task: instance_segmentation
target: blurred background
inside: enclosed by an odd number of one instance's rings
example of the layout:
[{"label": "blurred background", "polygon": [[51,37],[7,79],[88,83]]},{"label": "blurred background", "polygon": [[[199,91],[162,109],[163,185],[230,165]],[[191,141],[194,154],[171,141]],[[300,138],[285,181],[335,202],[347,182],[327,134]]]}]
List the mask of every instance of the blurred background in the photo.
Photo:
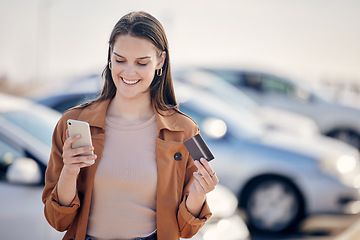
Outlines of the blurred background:
[{"label": "blurred background", "polygon": [[360,21],[359,11],[360,3],[355,0],[343,0],[286,1],[280,0],[265,1],[255,0],[195,1],[185,0],[180,2],[162,1],[125,1],[109,0],[105,1],[65,0],[0,0],[0,23],[1,37],[0,74],[2,81],[11,85],[61,81],[68,78],[101,71],[106,61],[107,41],[113,26],[121,16],[132,10],[145,10],[156,16],[163,24],[166,30],[170,45],[171,60],[174,65],[205,64],[228,66],[254,67],[294,75],[313,84],[327,84],[356,91],[360,76],[360,33],[358,29]]},{"label": "blurred background", "polygon": [[42,215],[41,192],[52,130],[61,113],[68,108],[96,97],[102,86],[100,75],[106,63],[110,32],[119,18],[130,11],[141,10],[151,13],[163,24],[169,41],[171,61],[180,109],[197,121],[205,139],[217,158],[213,163],[222,184],[211,197],[215,216],[194,239],[210,240],[281,239],[351,239],[347,233],[359,228],[360,194],[360,164],[359,160],[360,136],[360,2],[356,0],[267,1],[255,0],[194,1],[186,0],[176,2],[160,0],[149,1],[139,0],[128,1],[112,0],[0,0],[0,94],[0,118],[0,239],[22,239],[30,236],[8,230],[19,224],[34,233],[33,239],[59,239],[59,235],[50,230]]}]

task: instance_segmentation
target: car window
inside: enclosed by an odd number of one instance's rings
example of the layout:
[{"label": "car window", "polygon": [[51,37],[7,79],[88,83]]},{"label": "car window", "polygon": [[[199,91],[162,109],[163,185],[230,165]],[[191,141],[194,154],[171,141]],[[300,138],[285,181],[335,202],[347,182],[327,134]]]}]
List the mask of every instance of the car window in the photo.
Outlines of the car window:
[{"label": "car window", "polygon": [[214,70],[213,73],[214,73],[218,76],[225,80],[227,82],[234,85],[240,85],[241,81],[242,83],[242,78],[241,74],[236,72],[237,71],[229,71],[225,70],[223,71],[219,70],[219,71]]},{"label": "car window", "polygon": [[[233,105],[238,108],[245,108],[248,110],[253,111],[258,105],[252,99],[247,96],[240,90],[230,83],[229,80],[224,81],[227,77],[232,78],[229,76],[236,73],[230,71],[228,72],[224,71],[224,73],[221,77],[215,73],[198,70],[195,71],[189,71],[185,78],[185,82],[191,84],[191,87],[196,87],[209,92],[214,95],[224,100],[229,104]],[[232,77],[235,78],[235,76]]]},{"label": "car window", "polygon": [[262,89],[266,92],[273,92],[280,93],[284,95],[292,95],[294,88],[291,84],[273,76],[269,75],[263,75],[261,79],[262,83]]},{"label": "car window", "polygon": [[292,83],[277,77],[269,75],[264,75],[262,78],[262,82],[263,90],[267,92],[274,92],[279,93],[288,97],[299,100],[304,101],[308,100],[310,97],[310,92],[300,86],[295,85]]},{"label": "car window", "polygon": [[35,108],[14,111],[6,112],[1,114],[0,117],[22,129],[48,146],[51,147],[52,138],[52,134],[57,121],[58,121],[59,115],[48,111],[41,111],[45,109],[39,108]]},{"label": "car window", "polygon": [[60,101],[55,105],[52,108],[62,113],[69,109],[70,108],[77,106],[94,99],[99,95],[97,94],[92,94],[88,95],[81,95],[67,98]]},{"label": "car window", "polygon": [[4,181],[5,179],[6,171],[9,165],[15,160],[22,157],[25,157],[25,152],[20,148],[11,144],[0,136],[0,181]]},{"label": "car window", "polygon": [[263,80],[260,74],[254,73],[243,73],[243,81],[241,85],[245,87],[251,88],[251,89],[259,91],[264,91]]}]

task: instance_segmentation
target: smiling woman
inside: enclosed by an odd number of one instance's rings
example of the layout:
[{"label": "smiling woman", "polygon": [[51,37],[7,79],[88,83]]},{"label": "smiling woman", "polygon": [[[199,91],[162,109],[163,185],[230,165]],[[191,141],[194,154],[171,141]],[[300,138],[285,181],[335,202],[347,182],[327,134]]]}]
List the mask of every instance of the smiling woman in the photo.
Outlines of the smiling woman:
[{"label": "smiling woman", "polygon": [[118,91],[117,92],[116,97],[121,98],[123,103],[127,98],[127,100],[144,97],[150,100],[150,93],[148,90],[154,78],[155,71],[163,67],[166,55],[165,52],[161,52],[160,56],[158,55],[155,47],[147,40],[129,35],[121,35],[117,37],[113,47],[112,48],[111,61],[109,67],[111,67],[111,75],[114,83]]},{"label": "smiling woman", "polygon": [[[59,231],[67,231],[63,239],[89,240],[104,239],[120,239],[175,240],[181,237],[189,238],[195,235],[210,217],[211,213],[206,200],[206,194],[214,190],[219,181],[210,164],[203,158],[194,160],[184,146],[184,141],[199,133],[199,129],[195,121],[178,110],[174,92],[169,60],[168,45],[164,30],[159,21],[146,12],[132,12],[119,19],[110,36],[107,63],[103,73],[105,84],[99,97],[91,102],[71,109],[65,112],[59,121],[53,135],[53,146],[46,174],[46,182],[43,194],[43,201],[45,205],[45,215],[49,223]],[[73,148],[73,144],[82,136],[69,136],[66,121],[69,119],[89,122],[93,146]],[[83,156],[80,154],[93,150],[93,155]]]}]

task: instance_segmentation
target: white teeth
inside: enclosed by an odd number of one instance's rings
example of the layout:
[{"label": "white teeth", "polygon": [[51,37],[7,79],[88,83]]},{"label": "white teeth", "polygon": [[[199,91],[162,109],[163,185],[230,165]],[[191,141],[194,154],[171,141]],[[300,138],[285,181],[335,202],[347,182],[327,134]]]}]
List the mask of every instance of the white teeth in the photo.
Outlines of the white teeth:
[{"label": "white teeth", "polygon": [[121,79],[127,84],[131,85],[135,84],[141,80],[127,80],[124,78]]}]

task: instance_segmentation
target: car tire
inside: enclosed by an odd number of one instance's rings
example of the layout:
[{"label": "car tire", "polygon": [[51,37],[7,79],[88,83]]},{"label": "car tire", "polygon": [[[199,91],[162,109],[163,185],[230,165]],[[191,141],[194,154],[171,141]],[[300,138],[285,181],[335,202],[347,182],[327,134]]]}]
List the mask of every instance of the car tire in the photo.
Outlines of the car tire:
[{"label": "car tire", "polygon": [[243,201],[243,206],[245,209],[249,229],[260,232],[269,233],[280,233],[289,231],[295,229],[303,218],[304,214],[304,202],[297,188],[288,180],[278,177],[270,176],[272,177],[265,177],[254,180],[247,188],[244,194]]}]

